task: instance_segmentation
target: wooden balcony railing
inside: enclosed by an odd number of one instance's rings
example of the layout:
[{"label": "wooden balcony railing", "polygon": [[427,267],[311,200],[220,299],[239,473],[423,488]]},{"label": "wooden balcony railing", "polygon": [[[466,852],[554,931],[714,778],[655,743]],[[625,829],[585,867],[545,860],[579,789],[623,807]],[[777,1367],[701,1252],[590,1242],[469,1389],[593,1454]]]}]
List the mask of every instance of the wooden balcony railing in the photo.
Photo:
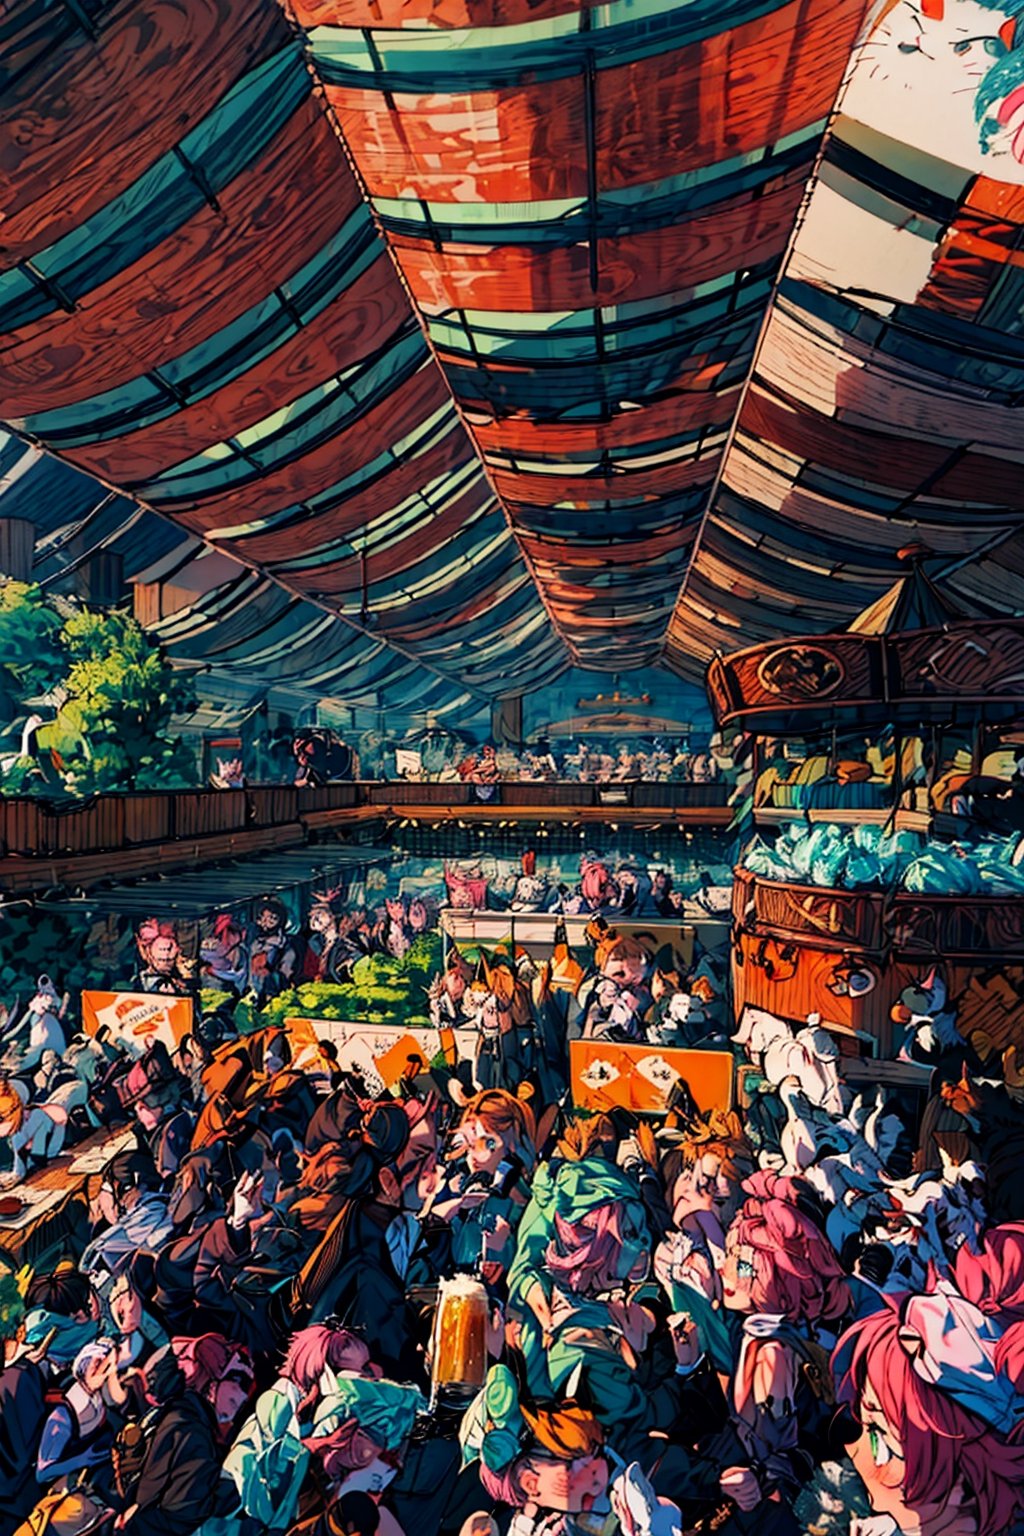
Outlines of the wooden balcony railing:
[{"label": "wooden balcony railing", "polygon": [[309,822],[316,825],[336,819],[341,825],[350,811],[353,820],[429,807],[470,812],[476,807],[550,809],[556,815],[577,808],[593,813],[605,807],[611,816],[622,807],[676,816],[690,809],[726,820],[727,787],[723,785],[663,784],[628,782],[612,785],[559,782],[502,782],[485,802],[473,784],[388,782],[374,781],[301,789],[287,785],[262,785],[239,790],[199,790],[152,793],[100,795],[84,801],[55,802],[32,798],[0,797],[0,859],[41,859],[107,853],[153,845],[226,839],[236,835],[292,828],[300,841]]}]

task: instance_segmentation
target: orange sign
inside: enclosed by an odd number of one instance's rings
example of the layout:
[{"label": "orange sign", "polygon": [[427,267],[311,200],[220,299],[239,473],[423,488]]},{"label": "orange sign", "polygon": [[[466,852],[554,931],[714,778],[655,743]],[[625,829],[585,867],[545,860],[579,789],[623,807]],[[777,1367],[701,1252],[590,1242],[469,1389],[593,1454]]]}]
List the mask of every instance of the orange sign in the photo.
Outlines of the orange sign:
[{"label": "orange sign", "polygon": [[123,1046],[133,1055],[141,1055],[159,1039],[171,1053],[176,1051],[183,1037],[193,1030],[193,1004],[191,999],[158,994],[124,992],[82,991],[82,1017],[85,1033],[94,1036],[106,1030],[115,1044]]},{"label": "orange sign", "polygon": [[597,1112],[621,1107],[639,1113],[665,1114],[674,1089],[681,1079],[701,1111],[706,1114],[713,1109],[728,1110],[732,1104],[733,1080],[733,1056],[728,1052],[659,1047],[655,1045],[575,1040],[570,1043],[570,1070],[573,1100],[577,1107]]},{"label": "orange sign", "polygon": [[344,1070],[358,1070],[373,1092],[381,1092],[394,1087],[405,1071],[410,1057],[419,1055],[426,1066],[442,1053],[452,1065],[461,1056],[471,1056],[476,1042],[475,1032],[399,1025],[385,1026],[295,1017],[287,1019],[286,1025],[293,1051],[292,1065],[298,1070],[316,1070],[318,1063],[318,1042],[325,1039],[333,1042],[337,1049],[339,1066]]}]

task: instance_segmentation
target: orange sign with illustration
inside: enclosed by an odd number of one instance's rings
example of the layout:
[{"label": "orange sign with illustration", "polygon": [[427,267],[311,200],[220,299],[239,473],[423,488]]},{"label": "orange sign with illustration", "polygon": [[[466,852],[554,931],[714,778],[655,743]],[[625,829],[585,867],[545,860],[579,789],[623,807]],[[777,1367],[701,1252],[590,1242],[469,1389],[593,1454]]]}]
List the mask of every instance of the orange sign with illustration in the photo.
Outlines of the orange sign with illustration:
[{"label": "orange sign with illustration", "polygon": [[132,1055],[141,1055],[159,1039],[171,1053],[177,1050],[183,1037],[191,1033],[193,1022],[193,1005],[191,999],[158,994],[94,991],[82,992],[82,1016],[85,1033],[94,1036],[107,1031],[113,1043],[126,1048]]},{"label": "orange sign with illustration", "polygon": [[318,1041],[329,1040],[336,1046],[338,1063],[343,1070],[360,1073],[371,1092],[383,1092],[394,1087],[410,1065],[410,1059],[419,1057],[426,1068],[441,1053],[453,1064],[459,1057],[470,1058],[477,1039],[473,1031],[399,1026],[377,1026],[369,1024],[295,1017],[285,1020],[292,1051],[292,1066],[297,1070],[317,1070],[319,1063]]},{"label": "orange sign with illustration", "polygon": [[683,1084],[699,1108],[705,1115],[713,1109],[727,1110],[732,1106],[733,1080],[733,1056],[728,1052],[656,1047],[651,1045],[579,1040],[570,1042],[570,1070],[573,1101],[577,1107],[596,1112],[622,1108],[640,1113],[665,1114],[675,1090]]}]

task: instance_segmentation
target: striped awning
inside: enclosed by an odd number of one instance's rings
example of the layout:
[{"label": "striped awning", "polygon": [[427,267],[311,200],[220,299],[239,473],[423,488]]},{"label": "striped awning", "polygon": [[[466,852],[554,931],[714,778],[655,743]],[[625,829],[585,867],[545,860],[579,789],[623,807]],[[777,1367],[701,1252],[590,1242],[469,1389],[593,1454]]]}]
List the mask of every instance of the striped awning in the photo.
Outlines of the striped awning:
[{"label": "striped awning", "polygon": [[933,569],[982,614],[1024,614],[1024,587],[999,572],[1020,567],[1024,535],[1024,343],[1019,330],[1024,296],[1024,154],[1021,126],[1024,38],[1014,17],[1024,6],[936,0],[923,8],[898,0],[869,28],[855,72],[827,139],[813,188],[782,273],[712,504],[707,513],[669,634],[671,664],[696,677],[713,654],[786,634],[840,630],[899,575],[899,548],[915,540],[934,552]]},{"label": "striped awning", "polygon": [[297,0],[314,65],[445,376],[556,626],[578,664],[609,669],[644,666],[657,658],[780,262],[862,14],[863,0],[617,0],[599,5],[573,0],[378,0]]},{"label": "striped awning", "polygon": [[568,661],[374,224],[294,29],[275,0],[191,0],[187,8],[122,0],[65,7],[14,0],[0,31],[0,130],[7,180],[0,250],[0,418],[20,434],[250,567],[291,595],[334,616],[331,642],[339,652],[380,655],[476,695],[539,687]]},{"label": "striped awning", "polygon": [[74,0],[10,0],[0,30],[0,418],[28,447],[0,443],[0,515],[32,516],[43,578],[115,544],[143,579],[164,581],[213,549],[231,563],[156,627],[184,660],[304,677],[352,701],[389,694],[436,711],[543,688],[571,664],[619,672],[659,662],[697,678],[714,652],[784,633],[840,628],[897,575],[896,551],[914,537],[983,612],[1018,612],[1022,541],[1020,482],[1024,180],[1024,0],[884,0],[863,31],[865,0],[296,0]]}]

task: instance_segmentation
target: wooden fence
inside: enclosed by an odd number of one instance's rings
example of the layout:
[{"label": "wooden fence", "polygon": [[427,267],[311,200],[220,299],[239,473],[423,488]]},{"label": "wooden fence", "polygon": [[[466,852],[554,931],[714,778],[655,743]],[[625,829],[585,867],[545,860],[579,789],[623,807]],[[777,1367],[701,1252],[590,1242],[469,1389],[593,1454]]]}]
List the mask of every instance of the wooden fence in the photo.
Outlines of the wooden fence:
[{"label": "wooden fence", "polygon": [[[370,782],[335,784],[302,790],[290,785],[255,786],[241,790],[204,790],[96,796],[80,802],[52,802],[34,798],[0,797],[0,856],[45,857],[112,852],[127,848],[301,824],[303,817],[358,807],[471,806],[482,803],[473,784]],[[612,786],[594,784],[504,782],[496,786],[491,803],[506,806],[608,806],[624,805],[661,810],[725,806],[727,793],[724,785],[622,783]]]}]

